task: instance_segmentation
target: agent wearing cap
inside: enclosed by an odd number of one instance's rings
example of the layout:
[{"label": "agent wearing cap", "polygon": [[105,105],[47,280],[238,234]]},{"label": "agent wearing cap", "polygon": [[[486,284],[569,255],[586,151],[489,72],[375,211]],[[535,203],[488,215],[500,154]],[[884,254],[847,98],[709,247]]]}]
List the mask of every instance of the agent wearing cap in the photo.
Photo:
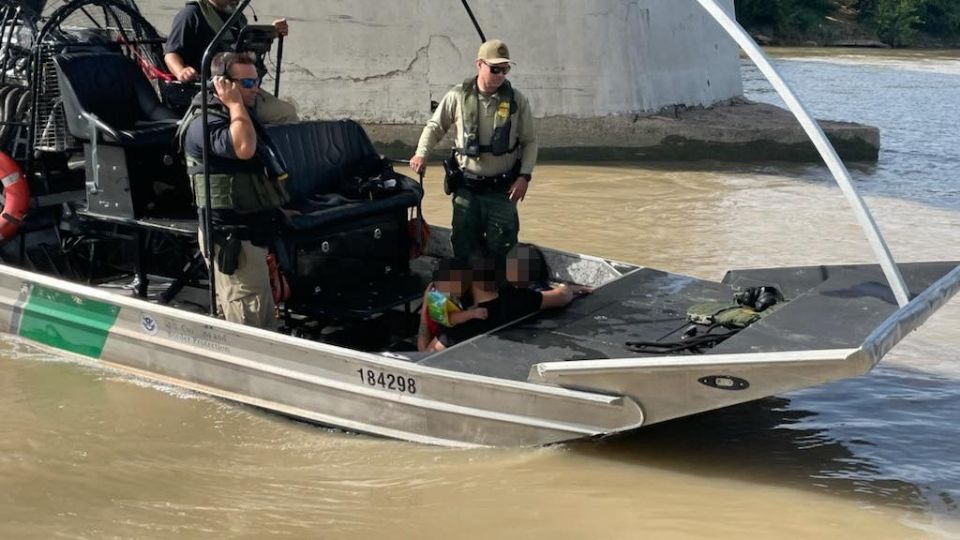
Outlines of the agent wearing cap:
[{"label": "agent wearing cap", "polygon": [[426,157],[452,126],[456,126],[454,156],[463,174],[462,184],[453,190],[452,246],[456,257],[465,259],[481,252],[502,259],[517,242],[519,226],[517,203],[524,199],[537,158],[538,146],[529,101],[505,79],[513,64],[507,47],[500,39],[482,43],[475,64],[478,74],[453,87],[445,96],[422,132],[415,155],[411,159],[411,166],[418,174],[426,169]]}]

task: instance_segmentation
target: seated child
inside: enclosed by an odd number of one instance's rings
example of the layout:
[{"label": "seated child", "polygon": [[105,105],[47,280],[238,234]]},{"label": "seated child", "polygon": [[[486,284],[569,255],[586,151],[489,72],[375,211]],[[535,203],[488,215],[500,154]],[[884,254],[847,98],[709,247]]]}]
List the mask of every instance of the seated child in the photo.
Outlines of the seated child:
[{"label": "seated child", "polygon": [[471,288],[471,270],[468,264],[458,259],[442,259],[434,273],[434,281],[428,285],[425,291],[421,313],[420,329],[418,333],[417,346],[419,351],[424,351],[431,347],[442,327],[452,327],[474,319],[487,319],[487,312],[485,308],[464,309],[462,304],[464,295]]}]

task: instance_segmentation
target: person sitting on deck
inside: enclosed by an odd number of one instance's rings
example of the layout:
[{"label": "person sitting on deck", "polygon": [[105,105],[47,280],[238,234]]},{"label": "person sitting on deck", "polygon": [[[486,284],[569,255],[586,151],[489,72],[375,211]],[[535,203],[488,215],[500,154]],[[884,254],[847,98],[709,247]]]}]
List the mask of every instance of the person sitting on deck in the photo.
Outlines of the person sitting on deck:
[{"label": "person sitting on deck", "polygon": [[508,253],[505,263],[505,282],[517,288],[528,288],[539,291],[549,290],[551,287],[548,280],[549,276],[547,265],[541,250],[535,246],[528,244],[516,244]]},{"label": "person sitting on deck", "polygon": [[[495,260],[488,257],[476,257],[472,260],[473,276],[471,291],[475,304],[474,308],[484,308],[487,312],[486,319],[474,319],[453,327],[441,329],[440,334],[430,344],[427,350],[438,353],[448,347],[488,332],[539,311],[565,307],[577,296],[591,292],[591,288],[572,285],[568,286],[561,284],[549,290],[543,291],[511,286],[499,286]],[[516,259],[516,250],[511,250],[507,260]]]},{"label": "person sitting on deck", "polygon": [[461,259],[442,259],[434,273],[434,281],[427,286],[423,300],[420,325],[417,341],[417,350],[422,351],[432,348],[441,328],[450,328],[477,319],[487,319],[487,309],[480,307],[463,310],[463,299],[470,289],[472,279],[470,266]]}]

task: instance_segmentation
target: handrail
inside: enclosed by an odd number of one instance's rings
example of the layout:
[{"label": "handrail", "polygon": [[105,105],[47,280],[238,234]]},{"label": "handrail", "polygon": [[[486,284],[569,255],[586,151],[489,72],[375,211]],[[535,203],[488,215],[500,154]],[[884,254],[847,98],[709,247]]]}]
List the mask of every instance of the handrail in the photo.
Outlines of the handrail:
[{"label": "handrail", "polygon": [[872,365],[876,365],[884,355],[911,332],[919,328],[922,324],[960,291],[960,266],[957,266],[914,298],[908,305],[900,309],[889,317],[868,335],[861,347],[869,356]]},{"label": "handrail", "polygon": [[204,51],[201,62],[201,101],[202,141],[202,155],[205,201],[203,214],[200,225],[203,235],[203,246],[200,246],[210,266],[209,292],[210,308],[210,316],[216,316],[217,310],[215,275],[216,269],[216,260],[213,256],[213,233],[211,200],[212,196],[210,181],[209,155],[210,151],[210,134],[208,122],[208,103],[210,88],[205,82],[209,81],[212,60],[217,51],[219,43],[223,36],[240,16],[244,9],[250,4],[251,0],[242,0],[235,10],[216,34]]},{"label": "handrail", "polygon": [[696,0],[709,13],[738,44],[770,82],[799,122],[817,149],[853,210],[870,243],[898,303],[901,308],[909,303],[909,293],[899,269],[877,225],[866,204],[853,185],[850,173],[842,162],[821,128],[783,79],[762,50],[743,28],[736,21],[716,0]]},{"label": "handrail", "polygon": [[482,42],[487,42],[485,35],[476,18],[471,8],[466,0],[461,0],[462,4],[466,11],[468,15]]}]

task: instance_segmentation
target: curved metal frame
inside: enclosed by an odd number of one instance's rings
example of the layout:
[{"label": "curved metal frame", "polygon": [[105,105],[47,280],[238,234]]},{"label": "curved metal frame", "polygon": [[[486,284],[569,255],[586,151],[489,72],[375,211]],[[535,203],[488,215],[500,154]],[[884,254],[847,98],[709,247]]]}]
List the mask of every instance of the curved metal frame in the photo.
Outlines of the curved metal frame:
[{"label": "curved metal frame", "polygon": [[849,172],[841,160],[820,126],[796,96],[771,63],[764,52],[735,19],[715,0],[696,0],[706,10],[737,43],[767,78],[798,120],[826,164],[854,212],[870,243],[900,307],[906,306],[910,302],[908,289],[877,224],[864,201],[854,186]]},{"label": "curved metal frame", "polygon": [[[3,33],[8,25],[13,25],[17,21],[24,25],[28,26],[36,43],[39,35],[37,25],[39,14],[35,13],[26,6],[17,4],[9,0],[0,0],[0,5],[4,8],[3,13],[3,17],[0,21],[0,54],[0,59],[3,63],[0,66],[0,84],[5,83],[6,79],[7,62],[6,53],[8,51],[9,43],[13,36],[13,30],[11,27],[11,32],[10,39],[4,39]],[[28,62],[26,75],[25,79],[28,81],[32,80],[31,71],[32,62]],[[14,12],[11,18],[9,15],[12,9]]]},{"label": "curved metal frame", "polygon": [[227,31],[241,15],[252,0],[241,0],[239,5],[216,34],[203,53],[201,64],[201,115],[203,132],[202,153],[205,201],[203,218],[200,224],[203,234],[204,240],[202,248],[204,255],[210,266],[209,292],[210,306],[210,314],[215,317],[217,308],[215,279],[216,261],[212,254],[213,231],[211,202],[212,197],[210,179],[209,156],[210,148],[208,116],[208,103],[210,90],[205,82],[209,80],[211,75],[210,70],[213,57],[218,51],[218,45]]},{"label": "curved metal frame", "polygon": [[486,42],[487,40],[484,33],[467,1],[468,0],[461,0],[462,4],[466,11],[470,19],[480,38],[481,42]]}]

